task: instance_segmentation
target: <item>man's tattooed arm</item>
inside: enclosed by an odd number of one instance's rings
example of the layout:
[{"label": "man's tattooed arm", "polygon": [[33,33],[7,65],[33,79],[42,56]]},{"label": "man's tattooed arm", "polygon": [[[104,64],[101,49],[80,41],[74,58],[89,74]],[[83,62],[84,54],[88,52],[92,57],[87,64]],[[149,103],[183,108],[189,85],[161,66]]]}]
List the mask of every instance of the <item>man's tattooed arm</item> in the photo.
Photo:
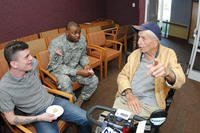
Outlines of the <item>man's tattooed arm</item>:
[{"label": "man's tattooed arm", "polygon": [[10,111],[12,112],[4,112],[4,114],[9,123],[13,125],[22,124],[26,124],[31,123],[37,121],[38,121],[38,116],[25,116],[15,115],[14,112]]},{"label": "man's tattooed arm", "polygon": [[21,124],[22,124],[22,125],[31,123],[37,121],[37,116],[20,116],[16,115],[14,118],[14,125]]}]

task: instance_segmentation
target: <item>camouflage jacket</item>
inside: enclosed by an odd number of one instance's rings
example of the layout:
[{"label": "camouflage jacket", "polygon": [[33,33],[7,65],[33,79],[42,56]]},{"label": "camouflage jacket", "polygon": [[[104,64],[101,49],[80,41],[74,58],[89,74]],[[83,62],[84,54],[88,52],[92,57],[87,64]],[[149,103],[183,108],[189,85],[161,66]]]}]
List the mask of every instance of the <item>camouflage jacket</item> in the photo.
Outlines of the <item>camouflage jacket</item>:
[{"label": "camouflage jacket", "polygon": [[[75,76],[78,69],[82,68],[89,63],[87,55],[86,45],[86,41],[84,37],[81,34],[80,40],[77,42],[76,43],[68,41],[66,35],[67,34],[61,34],[63,35],[59,36],[52,40],[49,47],[50,59],[47,69],[48,71],[56,73],[65,74],[73,76]],[[62,52],[62,56],[55,53],[56,49],[58,49],[59,48]]]}]

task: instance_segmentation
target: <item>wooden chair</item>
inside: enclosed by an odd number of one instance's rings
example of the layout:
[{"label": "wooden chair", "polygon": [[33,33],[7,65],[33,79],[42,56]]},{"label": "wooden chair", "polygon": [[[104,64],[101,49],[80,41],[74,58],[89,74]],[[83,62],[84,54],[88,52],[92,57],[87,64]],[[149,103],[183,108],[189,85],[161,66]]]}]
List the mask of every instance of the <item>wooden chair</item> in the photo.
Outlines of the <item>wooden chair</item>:
[{"label": "wooden chair", "polygon": [[4,49],[0,49],[0,57],[4,57]]},{"label": "wooden chair", "polygon": [[103,20],[99,21],[94,21],[90,23],[94,26],[100,26],[102,30],[103,29],[106,29],[112,27],[114,25],[114,21],[112,20]]},{"label": "wooden chair", "polygon": [[66,34],[64,33],[60,33],[56,34],[52,34],[45,37],[45,38],[47,42],[47,46],[48,48],[50,44],[53,39],[63,34]]},{"label": "wooden chair", "polygon": [[66,33],[67,29],[66,31],[66,27],[62,27],[64,28],[58,28],[58,33]]},{"label": "wooden chair", "polygon": [[[87,53],[89,61],[89,66],[90,64],[91,68],[95,69],[95,68],[99,67],[99,72],[100,80],[102,80],[103,76],[103,64],[104,50],[102,49],[98,46],[90,44],[91,45],[87,45]],[[94,52],[99,54],[99,55],[98,57],[93,55],[92,53]]]},{"label": "wooden chair", "polygon": [[[25,125],[15,125],[15,126],[8,123],[8,122],[2,113],[0,113],[0,114],[3,118],[4,122],[11,132],[16,133],[22,133],[20,132],[27,133],[36,133],[36,131],[33,125],[29,124]],[[58,90],[52,89],[47,88],[48,92],[53,94],[56,95],[66,98],[71,102],[73,102],[73,96],[71,94],[64,92]],[[0,56],[0,61],[2,64],[1,63],[0,76],[0,80],[2,76],[7,72],[8,68],[7,62],[6,61],[4,57]],[[68,123],[61,120],[59,120],[58,125],[61,133],[62,132],[72,123]],[[73,131],[76,132],[78,131],[76,131],[76,127],[73,123],[72,127],[73,125]]]},{"label": "wooden chair", "polygon": [[4,57],[5,56],[0,55],[1,68],[0,71],[0,80],[2,76],[6,73],[8,69],[8,65]]},{"label": "wooden chair", "polygon": [[[103,63],[104,61],[104,76],[107,77],[107,67],[108,61],[110,61],[116,58],[118,58],[118,66],[119,70],[121,68],[122,56],[122,43],[116,41],[110,40],[108,40],[106,39],[104,31],[100,31],[96,32],[88,33],[87,40],[88,38],[88,44],[96,45],[101,47],[104,52]],[[92,55],[97,57],[100,55],[94,51],[93,53],[92,51]],[[111,46],[113,46],[113,48],[108,48]]]},{"label": "wooden chair", "polygon": [[[49,54],[48,50],[43,50],[45,51],[40,51],[36,56],[36,57],[38,60],[39,70],[42,82],[43,82],[43,84],[49,87],[54,89],[58,89],[58,82],[56,77],[47,70],[46,69],[48,65],[49,61]],[[75,82],[72,83],[73,89],[74,90],[75,90],[81,87],[81,85],[79,83]]]},{"label": "wooden chair", "polygon": [[32,56],[34,56],[35,57],[38,52],[42,51],[47,49],[47,44],[45,39],[43,38],[38,38],[40,39],[36,39],[32,41],[26,42],[29,46],[30,51]]},{"label": "wooden chair", "polygon": [[112,40],[117,41],[117,36],[119,28],[119,25],[117,24],[114,25],[116,26],[106,29],[103,30],[106,36],[107,41],[108,40]]},{"label": "wooden chair", "polygon": [[127,36],[128,26],[120,26],[118,29],[117,33],[116,34],[116,41],[117,41],[121,42],[124,46],[124,49],[126,53],[127,51]]},{"label": "wooden chair", "polygon": [[92,27],[88,27],[86,30],[86,32],[87,34],[92,32],[96,32],[101,30],[101,27],[99,26],[90,26]]},{"label": "wooden chair", "polygon": [[39,33],[40,38],[46,38],[47,36],[54,35],[59,33],[58,30],[59,29],[52,29],[54,30],[50,30],[42,32]]},{"label": "wooden chair", "polygon": [[9,41],[0,43],[0,50],[5,48],[9,42],[13,41],[15,40],[11,40]]},{"label": "wooden chair", "polygon": [[33,40],[38,39],[38,34],[32,34],[34,35],[30,35],[23,37],[15,39],[18,40],[19,42],[19,40],[24,42],[28,42]]}]

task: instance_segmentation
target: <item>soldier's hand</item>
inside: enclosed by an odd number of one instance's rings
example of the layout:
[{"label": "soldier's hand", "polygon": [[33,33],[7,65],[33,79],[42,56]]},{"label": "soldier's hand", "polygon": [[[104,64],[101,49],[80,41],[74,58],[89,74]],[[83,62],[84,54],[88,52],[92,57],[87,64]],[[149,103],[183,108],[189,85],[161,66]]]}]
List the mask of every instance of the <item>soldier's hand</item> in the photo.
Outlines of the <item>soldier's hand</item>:
[{"label": "soldier's hand", "polygon": [[90,74],[91,77],[92,75],[93,77],[94,73],[93,69],[88,69],[88,71]]},{"label": "soldier's hand", "polygon": [[88,70],[82,69],[81,69],[77,71],[77,74],[82,76],[85,77],[91,76],[91,74]]},{"label": "soldier's hand", "polygon": [[61,56],[63,55],[61,49],[58,48],[55,50],[56,54],[57,54]]},{"label": "soldier's hand", "polygon": [[86,65],[84,68],[84,69],[89,70],[91,69],[90,65]]}]

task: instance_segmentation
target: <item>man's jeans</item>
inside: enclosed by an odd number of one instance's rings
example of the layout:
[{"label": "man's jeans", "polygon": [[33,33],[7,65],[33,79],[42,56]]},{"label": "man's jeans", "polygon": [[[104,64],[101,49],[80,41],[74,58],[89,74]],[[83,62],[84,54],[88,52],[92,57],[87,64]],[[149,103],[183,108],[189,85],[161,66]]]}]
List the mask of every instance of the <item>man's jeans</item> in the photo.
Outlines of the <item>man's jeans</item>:
[{"label": "man's jeans", "polygon": [[[63,98],[57,97],[56,96],[52,104],[53,105],[59,105],[63,107],[64,111],[64,113],[56,120],[52,122],[48,122],[44,121],[35,122],[34,125],[37,131],[37,133],[59,133],[59,129],[57,125],[58,120],[61,119],[68,122],[73,122],[77,124],[78,126],[78,131],[81,133],[90,133],[91,131],[91,126],[88,121],[86,117],[86,112],[74,104],[69,102],[69,101]],[[45,112],[46,110],[41,111],[43,112],[41,112],[37,114],[41,114]]]}]

